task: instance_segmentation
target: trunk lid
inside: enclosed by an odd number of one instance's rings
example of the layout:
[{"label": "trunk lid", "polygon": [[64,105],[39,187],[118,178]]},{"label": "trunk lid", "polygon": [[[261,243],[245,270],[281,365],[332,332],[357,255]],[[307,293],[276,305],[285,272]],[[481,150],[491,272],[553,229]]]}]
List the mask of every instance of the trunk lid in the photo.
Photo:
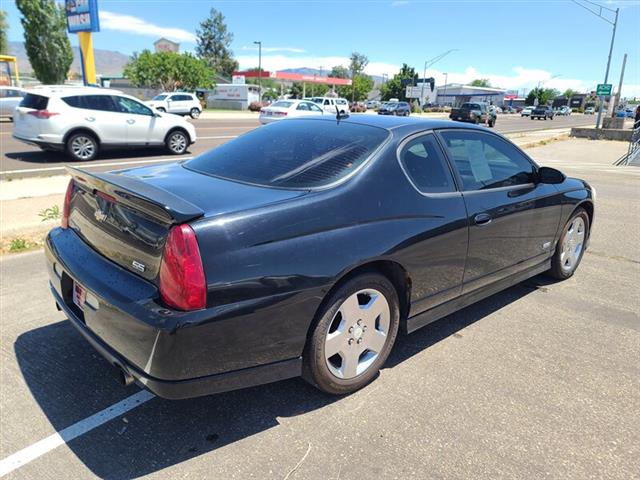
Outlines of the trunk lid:
[{"label": "trunk lid", "polygon": [[186,169],[179,163],[105,173],[89,173],[83,170],[67,167],[76,185],[70,204],[69,225],[94,249],[119,265],[151,281],[156,282],[167,234],[173,225],[186,223],[205,216],[210,217],[254,208],[304,195],[305,191],[283,190],[253,186],[220,179]]}]

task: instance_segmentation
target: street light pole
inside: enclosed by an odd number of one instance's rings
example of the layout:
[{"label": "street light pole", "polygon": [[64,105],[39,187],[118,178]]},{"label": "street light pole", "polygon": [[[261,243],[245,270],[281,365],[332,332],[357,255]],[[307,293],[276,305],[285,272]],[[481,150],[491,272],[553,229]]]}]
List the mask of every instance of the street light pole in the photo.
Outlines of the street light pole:
[{"label": "street light pole", "polygon": [[[444,99],[443,100],[445,103],[446,106],[446,97],[448,78],[448,73],[444,73],[445,77],[444,91],[443,95]],[[436,99],[437,101],[437,98]]]},{"label": "street light pole", "polygon": [[259,51],[259,56],[258,77],[259,97],[259,103],[263,102],[262,101],[261,76],[262,78],[261,67],[261,48],[262,42],[260,41],[254,41],[253,43],[258,45]]},{"label": "street light pole", "polygon": [[[615,19],[613,24],[613,28],[608,58],[604,80],[604,84],[607,84],[610,67],[611,60],[615,37],[619,12],[619,8],[616,8],[615,13]],[[601,98],[600,104],[596,121],[596,129],[599,129],[602,115],[604,102],[604,98]],[[610,99],[611,101],[611,94]]]},{"label": "street light pole", "polygon": [[424,88],[426,73],[427,68],[432,66],[440,60],[451,53],[459,49],[451,49],[429,60],[426,60],[424,64],[424,68],[422,81],[421,96],[420,100],[422,101],[424,98]]}]

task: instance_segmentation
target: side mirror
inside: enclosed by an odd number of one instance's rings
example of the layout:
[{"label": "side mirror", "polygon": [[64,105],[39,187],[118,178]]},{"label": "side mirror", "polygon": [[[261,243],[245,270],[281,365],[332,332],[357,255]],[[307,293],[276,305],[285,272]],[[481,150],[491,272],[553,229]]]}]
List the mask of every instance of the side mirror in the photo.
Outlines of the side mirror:
[{"label": "side mirror", "polygon": [[537,172],[537,179],[539,183],[550,184],[559,184],[563,182],[567,177],[560,171],[556,169],[549,167],[540,167]]},{"label": "side mirror", "polygon": [[160,118],[162,115],[158,112],[153,112],[153,117]]}]

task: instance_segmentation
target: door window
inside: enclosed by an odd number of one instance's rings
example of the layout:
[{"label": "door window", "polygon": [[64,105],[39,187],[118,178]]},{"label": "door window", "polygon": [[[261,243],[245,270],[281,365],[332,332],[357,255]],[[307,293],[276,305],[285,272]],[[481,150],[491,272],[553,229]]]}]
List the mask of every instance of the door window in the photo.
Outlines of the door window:
[{"label": "door window", "polygon": [[481,190],[533,183],[535,167],[516,147],[495,135],[465,130],[449,130],[440,132],[449,154],[452,159],[461,178],[464,191]]},{"label": "door window", "polygon": [[323,112],[323,110],[319,107],[316,105],[312,103],[309,103],[308,106],[310,111],[317,112]]},{"label": "door window", "polygon": [[426,193],[439,193],[456,191],[451,173],[442,152],[433,135],[429,134],[410,141],[401,151],[400,158],[402,164],[405,172],[414,186],[421,192]]},{"label": "door window", "polygon": [[153,116],[152,110],[144,105],[134,100],[124,97],[115,97],[118,107],[120,112],[124,113],[142,115]]},{"label": "door window", "polygon": [[307,111],[309,111],[309,107],[307,103],[303,102],[302,102],[297,106],[296,110]]},{"label": "door window", "polygon": [[117,109],[111,96],[109,95],[79,95],[75,96],[65,97],[61,99],[71,107],[89,110],[106,111],[115,112]]}]

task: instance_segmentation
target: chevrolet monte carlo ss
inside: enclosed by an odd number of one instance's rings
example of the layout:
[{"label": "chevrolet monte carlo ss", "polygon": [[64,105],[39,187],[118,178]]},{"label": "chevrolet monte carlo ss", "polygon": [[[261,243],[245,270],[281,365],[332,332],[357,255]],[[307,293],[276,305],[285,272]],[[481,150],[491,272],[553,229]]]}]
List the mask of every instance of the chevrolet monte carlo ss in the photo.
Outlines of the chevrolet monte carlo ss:
[{"label": "chevrolet monte carlo ss", "polygon": [[341,394],[355,391],[374,379],[390,353],[399,331],[408,333],[536,274],[546,272],[556,279],[570,278],[582,259],[593,223],[595,191],[586,183],[537,164],[505,138],[485,128],[451,122],[360,115],[356,118],[295,118],[256,129],[189,161],[106,173],[69,169],[72,176],[65,198],[62,225],[49,233],[45,246],[52,293],[57,304],[90,344],[115,366],[124,384],[135,382],[165,398],[186,398],[301,376],[325,392]]}]

